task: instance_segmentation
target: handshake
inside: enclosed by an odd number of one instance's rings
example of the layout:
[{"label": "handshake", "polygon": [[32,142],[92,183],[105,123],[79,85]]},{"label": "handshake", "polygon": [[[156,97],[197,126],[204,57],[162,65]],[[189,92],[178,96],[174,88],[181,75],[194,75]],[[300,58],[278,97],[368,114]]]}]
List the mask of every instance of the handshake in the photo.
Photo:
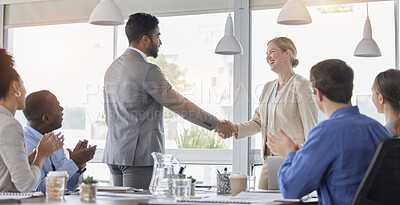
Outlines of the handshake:
[{"label": "handshake", "polygon": [[226,139],[231,137],[234,135],[236,139],[238,136],[238,128],[236,124],[235,126],[232,122],[225,120],[221,121],[218,121],[214,130],[216,132],[218,132],[218,134],[222,139]]}]

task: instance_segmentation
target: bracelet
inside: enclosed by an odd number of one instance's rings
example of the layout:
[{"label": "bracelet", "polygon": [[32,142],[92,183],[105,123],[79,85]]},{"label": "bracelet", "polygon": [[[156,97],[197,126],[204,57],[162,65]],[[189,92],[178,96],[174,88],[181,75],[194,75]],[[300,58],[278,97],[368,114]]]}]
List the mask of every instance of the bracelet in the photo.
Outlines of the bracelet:
[{"label": "bracelet", "polygon": [[33,151],[35,152],[35,156],[32,162],[32,166],[34,164],[36,160],[38,155],[38,151],[36,147]]}]

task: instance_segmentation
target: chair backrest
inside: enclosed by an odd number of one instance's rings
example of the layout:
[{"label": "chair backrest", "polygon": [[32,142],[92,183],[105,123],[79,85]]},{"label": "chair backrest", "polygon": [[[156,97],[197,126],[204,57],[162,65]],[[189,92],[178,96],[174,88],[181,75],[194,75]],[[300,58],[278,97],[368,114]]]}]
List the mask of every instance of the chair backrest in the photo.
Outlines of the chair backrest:
[{"label": "chair backrest", "polygon": [[354,196],[351,205],[375,205],[382,204],[386,205],[395,204],[400,204],[400,138],[397,137],[393,138],[386,138],[382,140],[378,146],[369,166]]},{"label": "chair backrest", "polygon": [[278,172],[280,167],[283,163],[285,160],[285,158],[278,156],[268,156],[267,159],[268,178],[268,182],[267,182],[269,191],[270,190],[279,190],[278,179]]}]

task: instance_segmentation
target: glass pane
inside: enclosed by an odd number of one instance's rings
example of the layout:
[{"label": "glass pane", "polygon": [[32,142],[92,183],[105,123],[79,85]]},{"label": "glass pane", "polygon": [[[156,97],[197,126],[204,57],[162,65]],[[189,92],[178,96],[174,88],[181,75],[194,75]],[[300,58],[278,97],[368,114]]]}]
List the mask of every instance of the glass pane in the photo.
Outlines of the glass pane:
[{"label": "glass pane", "polygon": [[[308,79],[311,67],[318,62],[326,59],[335,58],[341,59],[347,62],[355,71],[355,77],[353,95],[353,104],[359,103],[361,112],[372,117],[378,116],[374,107],[365,104],[365,95],[370,95],[373,81],[376,75],[380,72],[393,67],[395,62],[394,9],[394,1],[386,1],[382,2],[369,2],[369,15],[372,26],[373,37],[381,49],[382,57],[374,58],[364,58],[354,57],[353,53],[357,45],[362,38],[364,25],[366,18],[366,4],[364,3],[324,6],[307,7],[312,17],[313,22],[309,25],[293,26],[280,25],[275,22],[281,9],[262,10],[252,11],[252,111],[258,106],[258,99],[265,83],[277,78],[276,74],[270,70],[266,60],[266,45],[268,41],[275,37],[284,36],[291,38],[296,45],[298,52],[299,66],[293,70],[299,74]],[[261,145],[261,138],[260,134],[256,136],[255,144],[252,144],[252,148],[260,149]],[[326,118],[320,111],[319,116],[320,121]]]},{"label": "glass pane", "polygon": [[[63,125],[60,130],[65,136],[65,148],[69,147],[73,148],[80,139],[88,139],[91,144],[97,144],[99,148],[103,148],[105,144],[105,129],[103,102],[103,81],[105,70],[112,63],[113,40],[113,29],[109,27],[94,26],[86,23],[80,23],[78,24],[72,24],[30,27],[9,29],[9,49],[14,55],[17,69],[25,83],[28,94],[35,91],[42,90],[48,90],[55,94],[64,108]],[[24,126],[26,122],[23,118],[23,114],[19,111],[18,116]]]},{"label": "glass pane", "polygon": [[[233,97],[232,93],[233,67],[233,56],[222,56],[214,53],[215,47],[223,35],[227,13],[221,13],[219,14],[211,14],[167,17],[161,17],[159,26],[160,28],[162,44],[159,51],[159,56],[155,59],[149,57],[149,61],[158,65],[163,71],[169,81],[174,87],[177,90],[187,98],[209,112],[221,119],[232,120],[232,113]],[[187,148],[201,148],[224,149],[232,147],[231,140],[222,140],[214,133],[192,124],[169,110],[164,108],[165,131],[166,143],[166,149]],[[119,27],[118,32],[118,57],[128,48],[128,42],[123,27]]]}]

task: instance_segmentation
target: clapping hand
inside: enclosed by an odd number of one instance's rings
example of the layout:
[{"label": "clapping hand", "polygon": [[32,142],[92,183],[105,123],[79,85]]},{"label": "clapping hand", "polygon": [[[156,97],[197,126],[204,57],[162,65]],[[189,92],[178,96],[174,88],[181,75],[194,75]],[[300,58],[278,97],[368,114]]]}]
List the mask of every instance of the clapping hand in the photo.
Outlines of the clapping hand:
[{"label": "clapping hand", "polygon": [[64,144],[64,135],[61,135],[61,132],[55,135],[56,137],[54,138],[55,142],[54,140],[55,147],[54,148],[55,150],[53,151],[56,151],[62,148]]},{"label": "clapping hand", "polygon": [[42,136],[42,137],[38,144],[37,149],[38,153],[46,158],[52,155],[52,154],[63,146],[63,142],[64,140],[63,136],[59,137],[59,135],[62,133],[58,133],[56,136],[53,132],[49,132]]},{"label": "clapping hand", "polygon": [[93,146],[89,145],[88,147],[88,141],[86,140],[82,141],[79,141],[74,149],[75,150],[72,150],[68,148],[67,151],[68,151],[70,155],[70,159],[74,161],[76,165],[80,168],[84,168],[89,160],[93,159],[96,150],[96,146]]},{"label": "clapping hand", "polygon": [[268,134],[267,139],[267,145],[268,147],[274,155],[279,156],[285,157],[286,159],[287,154],[292,151],[296,151],[300,148],[301,150],[301,146],[295,144],[285,133],[282,129],[278,128],[278,130],[277,130],[279,134],[282,138],[281,139],[274,136],[270,133]]},{"label": "clapping hand", "polygon": [[224,139],[232,137],[233,133],[237,138],[237,126],[233,125],[230,121],[223,120],[225,121],[218,122],[216,126],[215,131],[218,132],[219,136]]}]

